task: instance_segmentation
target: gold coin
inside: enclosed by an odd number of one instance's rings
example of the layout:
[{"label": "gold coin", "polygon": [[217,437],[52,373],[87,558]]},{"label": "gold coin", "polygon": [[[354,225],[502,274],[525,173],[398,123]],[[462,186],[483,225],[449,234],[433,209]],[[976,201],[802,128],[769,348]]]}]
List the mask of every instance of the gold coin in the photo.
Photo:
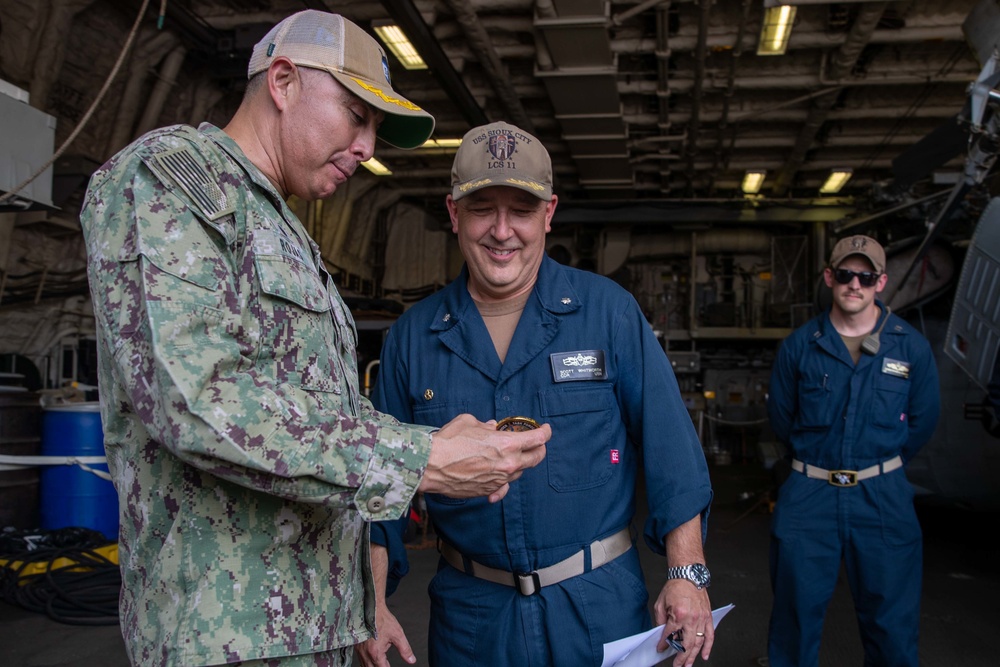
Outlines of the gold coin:
[{"label": "gold coin", "polygon": [[497,424],[496,429],[502,431],[512,431],[516,432],[532,430],[538,428],[539,424],[531,418],[518,416],[512,416],[500,420]]}]

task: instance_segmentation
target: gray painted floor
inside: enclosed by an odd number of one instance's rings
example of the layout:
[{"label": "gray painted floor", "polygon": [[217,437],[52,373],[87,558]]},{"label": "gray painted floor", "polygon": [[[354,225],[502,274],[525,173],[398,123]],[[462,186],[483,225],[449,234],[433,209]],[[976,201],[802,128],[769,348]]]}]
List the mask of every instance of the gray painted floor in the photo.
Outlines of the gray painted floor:
[{"label": "gray painted floor", "polygon": [[[996,611],[1000,593],[1000,548],[997,544],[998,515],[951,511],[921,506],[920,515],[925,534],[925,564],[920,653],[922,666],[992,667],[1000,663],[996,650],[1000,642],[1000,612]],[[713,467],[712,473],[716,496],[711,517],[707,551],[714,579],[711,587],[713,607],[732,602],[737,606],[720,625],[710,666],[753,666],[765,653],[770,597],[767,570],[768,521],[766,493],[769,488],[769,474],[756,465]],[[128,665],[117,627],[64,626],[0,601],[0,667],[124,667]],[[426,665],[427,583],[436,567],[437,555],[433,548],[410,549],[411,573],[389,604],[404,625],[420,663]],[[820,667],[861,666],[863,659],[847,585],[841,581],[829,610],[821,653]],[[662,585],[663,561],[641,548],[652,594]],[[396,658],[393,665],[406,664]]]}]

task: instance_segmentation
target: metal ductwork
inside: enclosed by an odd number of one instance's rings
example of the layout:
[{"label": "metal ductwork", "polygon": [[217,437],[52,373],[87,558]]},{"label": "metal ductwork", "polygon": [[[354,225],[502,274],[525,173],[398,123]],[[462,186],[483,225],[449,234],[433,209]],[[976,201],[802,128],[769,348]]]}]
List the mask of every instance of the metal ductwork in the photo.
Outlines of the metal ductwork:
[{"label": "metal ductwork", "polygon": [[617,81],[618,68],[616,55],[612,51],[608,27],[610,19],[608,3],[601,0],[552,0],[537,2],[534,26],[539,33],[546,52],[545,60],[536,65],[535,74],[544,84],[571,155],[578,169],[580,184],[590,188],[609,189],[632,188],[634,181],[627,145],[627,133]]}]

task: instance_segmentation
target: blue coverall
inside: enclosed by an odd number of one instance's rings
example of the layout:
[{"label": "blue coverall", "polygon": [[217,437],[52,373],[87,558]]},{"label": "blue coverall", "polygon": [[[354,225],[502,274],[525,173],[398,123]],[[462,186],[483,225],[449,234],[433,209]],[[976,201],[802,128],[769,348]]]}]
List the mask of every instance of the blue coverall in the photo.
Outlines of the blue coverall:
[{"label": "blue coverall", "polygon": [[[467,287],[467,268],[448,287],[409,309],[391,329],[383,349],[374,405],[404,421],[439,426],[464,412],[485,420],[524,415],[553,427],[544,462],[524,473],[501,502],[490,505],[486,499],[458,500],[428,494],[428,510],[438,535],[468,558],[487,566],[520,573],[549,566],[630,525],[635,511],[637,473],[644,468],[650,514],[643,533],[649,547],[663,555],[666,533],[701,513],[704,528],[712,495],[705,459],[666,356],[632,296],[607,278],[563,266],[546,257],[502,364]],[[429,589],[432,605],[429,643],[430,665],[546,667],[601,665],[604,643],[650,628],[647,592],[635,547],[610,563],[526,596],[507,586],[476,578],[441,562]],[[549,357],[560,352],[596,358],[601,373],[561,382]],[[390,560],[398,564],[398,540],[390,548]],[[385,543],[376,526],[374,541]]]},{"label": "blue coverall", "polygon": [[[843,560],[854,601],[867,665],[918,665],[917,649],[922,568],[922,536],[913,505],[913,491],[901,468],[859,482],[855,487],[839,487],[794,471],[779,490],[771,527],[770,568],[774,598],[769,631],[769,659],[772,667],[817,665],[824,616]],[[771,375],[768,408],[772,428],[796,460],[828,470],[860,470],[900,455],[906,464],[931,437],[939,416],[939,380],[929,341],[902,319],[891,314],[880,336],[880,348],[875,355],[863,354],[856,365],[826,312],[800,328],[783,342]]]}]

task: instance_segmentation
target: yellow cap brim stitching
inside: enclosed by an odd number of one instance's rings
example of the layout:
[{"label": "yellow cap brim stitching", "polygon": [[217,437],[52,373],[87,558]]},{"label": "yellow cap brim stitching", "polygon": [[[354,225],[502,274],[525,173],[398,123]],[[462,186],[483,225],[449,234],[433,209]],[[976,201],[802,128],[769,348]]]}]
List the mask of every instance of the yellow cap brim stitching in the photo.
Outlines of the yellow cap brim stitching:
[{"label": "yellow cap brim stitching", "polygon": [[378,88],[362,80],[355,77],[350,77],[357,85],[376,96],[383,101],[407,110],[416,112],[423,111],[422,108],[407,100],[394,97],[388,95]]}]

